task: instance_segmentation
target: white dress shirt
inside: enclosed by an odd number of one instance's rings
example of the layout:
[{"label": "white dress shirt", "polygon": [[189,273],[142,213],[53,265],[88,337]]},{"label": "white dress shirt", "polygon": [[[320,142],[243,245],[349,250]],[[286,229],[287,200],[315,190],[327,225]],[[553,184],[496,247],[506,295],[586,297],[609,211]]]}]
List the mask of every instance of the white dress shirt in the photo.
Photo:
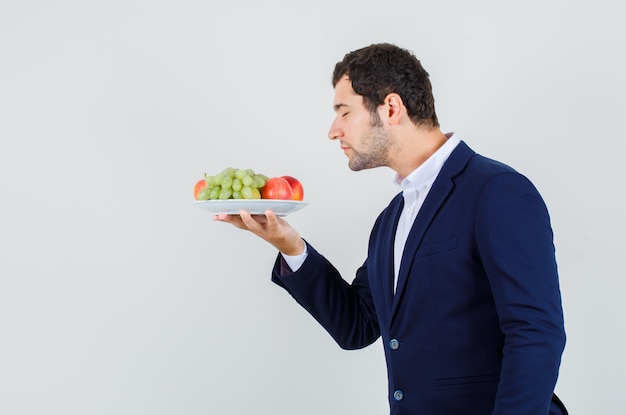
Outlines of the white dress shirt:
[{"label": "white dress shirt", "polygon": [[412,172],[404,179],[397,174],[393,182],[402,189],[404,204],[399,220],[394,241],[394,291],[396,286],[404,248],[407,238],[419,211],[443,165],[460,141],[458,137],[453,134],[446,134],[448,140],[432,155],[425,162]]},{"label": "white dress shirt", "polygon": [[[396,285],[403,251],[408,235],[419,210],[423,203],[432,185],[440,171],[443,165],[455,147],[459,144],[460,140],[454,133],[445,134],[449,140],[421,165],[404,179],[398,175],[395,176],[394,183],[402,189],[404,200],[404,205],[401,214],[396,232],[394,247],[394,291]],[[282,254],[285,261],[294,273],[303,264],[307,256],[306,243],[305,245],[305,252],[299,255],[291,256]]]}]

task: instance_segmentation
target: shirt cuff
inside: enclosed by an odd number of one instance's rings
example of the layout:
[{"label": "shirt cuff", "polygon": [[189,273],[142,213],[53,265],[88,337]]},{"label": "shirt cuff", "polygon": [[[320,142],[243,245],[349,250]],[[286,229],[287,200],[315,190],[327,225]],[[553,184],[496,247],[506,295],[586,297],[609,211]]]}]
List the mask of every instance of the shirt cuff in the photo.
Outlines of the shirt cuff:
[{"label": "shirt cuff", "polygon": [[301,267],[305,260],[308,254],[306,243],[305,244],[304,253],[297,255],[291,255],[281,254],[281,255],[288,266],[293,272],[297,271]]}]

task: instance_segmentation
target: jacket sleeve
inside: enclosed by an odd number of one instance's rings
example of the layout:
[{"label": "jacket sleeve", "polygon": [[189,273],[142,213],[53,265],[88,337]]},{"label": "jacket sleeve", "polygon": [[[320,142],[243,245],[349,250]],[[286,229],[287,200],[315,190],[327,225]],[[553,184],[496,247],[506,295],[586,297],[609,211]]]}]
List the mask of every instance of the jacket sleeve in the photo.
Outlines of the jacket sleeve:
[{"label": "jacket sleeve", "polygon": [[307,243],[308,255],[302,266],[295,272],[285,274],[285,268],[280,253],[276,261],[272,274],[272,281],[289,292],[292,297],[316,319],[343,349],[357,349],[365,347],[371,344],[380,336],[380,332],[370,293],[366,265],[360,267],[355,278],[351,284],[344,280],[332,264]]},{"label": "jacket sleeve", "polygon": [[543,200],[533,185],[522,175],[512,172],[495,175],[483,188],[477,207],[476,226],[477,242],[496,305],[500,327],[504,335],[503,361],[493,415],[526,415],[547,414],[558,375],[561,357],[565,343],[565,333],[553,237],[549,216]]}]

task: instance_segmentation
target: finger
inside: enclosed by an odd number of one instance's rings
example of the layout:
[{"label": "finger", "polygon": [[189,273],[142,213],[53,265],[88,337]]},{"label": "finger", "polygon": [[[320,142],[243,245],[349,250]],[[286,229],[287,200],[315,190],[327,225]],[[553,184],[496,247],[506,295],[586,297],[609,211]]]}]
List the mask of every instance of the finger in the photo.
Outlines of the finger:
[{"label": "finger", "polygon": [[275,213],[271,210],[267,210],[264,212],[267,225],[267,229],[273,231],[277,230],[279,226],[278,218]]},{"label": "finger", "polygon": [[217,214],[213,216],[213,220],[215,221],[219,221],[231,224],[241,229],[247,229],[243,223],[239,215],[221,214]]},{"label": "finger", "polygon": [[251,215],[247,210],[241,210],[239,216],[243,224],[246,228],[254,233],[258,234],[263,231],[263,223],[266,221],[264,217],[257,215]]},{"label": "finger", "polygon": [[213,216],[213,220],[217,221],[228,222],[232,222],[234,218],[233,219],[233,215],[226,214],[222,213],[218,214],[216,214]]}]

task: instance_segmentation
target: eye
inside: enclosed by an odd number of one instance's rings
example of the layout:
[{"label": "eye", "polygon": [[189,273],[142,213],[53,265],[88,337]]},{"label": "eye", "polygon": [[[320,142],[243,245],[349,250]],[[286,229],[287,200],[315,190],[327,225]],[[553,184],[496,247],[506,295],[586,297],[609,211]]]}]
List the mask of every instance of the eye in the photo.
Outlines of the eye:
[{"label": "eye", "polygon": [[342,117],[346,117],[349,113],[350,112],[346,112],[341,115]]}]

